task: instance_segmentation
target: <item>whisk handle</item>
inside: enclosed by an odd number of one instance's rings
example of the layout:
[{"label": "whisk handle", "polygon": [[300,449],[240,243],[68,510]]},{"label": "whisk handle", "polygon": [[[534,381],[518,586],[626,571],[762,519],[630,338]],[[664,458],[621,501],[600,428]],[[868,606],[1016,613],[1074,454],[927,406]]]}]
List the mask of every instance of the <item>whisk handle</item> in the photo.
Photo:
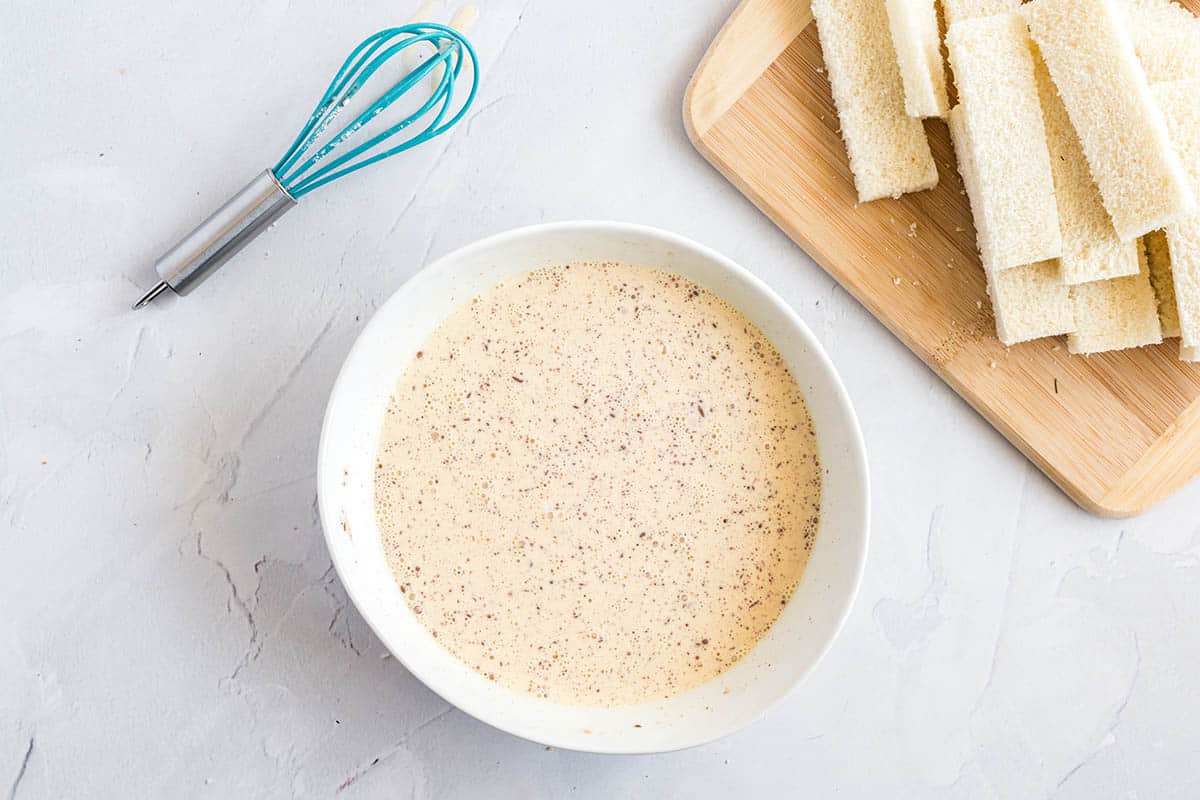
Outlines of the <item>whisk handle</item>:
[{"label": "whisk handle", "polygon": [[138,304],[144,304],[166,288],[185,296],[284,213],[296,205],[296,201],[282,187],[270,169],[264,171],[156,261],[155,267],[162,283]]}]

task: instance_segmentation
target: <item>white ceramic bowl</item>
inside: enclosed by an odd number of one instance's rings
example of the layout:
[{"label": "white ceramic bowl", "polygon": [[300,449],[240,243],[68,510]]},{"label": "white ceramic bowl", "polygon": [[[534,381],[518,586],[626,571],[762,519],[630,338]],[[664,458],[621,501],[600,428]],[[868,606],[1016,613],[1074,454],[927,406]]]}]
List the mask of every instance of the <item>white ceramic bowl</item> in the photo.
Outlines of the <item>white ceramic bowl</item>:
[{"label": "white ceramic bowl", "polygon": [[[644,226],[607,222],[566,222],[526,227],[490,237],[447,255],[409,280],[378,310],[353,347],[335,383],[326,412],[318,457],[318,486],[321,517],[333,563],[351,599],[382,642],[422,682],[458,708],[487,723],[521,737],[557,747],[604,753],[641,753],[667,751],[701,744],[734,732],[760,716],[809,674],[832,644],[851,607],[865,563],[868,534],[869,490],[864,448],[852,406],[834,368],[813,334],[793,310],[750,272],[712,250],[680,236]],[[583,260],[612,260],[670,270],[710,289],[740,309],[774,342],[802,387],[814,422],[825,475],[819,529],[812,555],[796,593],[770,631],[744,659],[709,683],[669,700],[630,707],[603,709],[564,706],[516,692],[483,678],[442,648],[409,610],[386,563],[374,517],[373,494],[377,441],[388,400],[403,369],[438,323],[460,305],[507,276],[538,267]]]}]

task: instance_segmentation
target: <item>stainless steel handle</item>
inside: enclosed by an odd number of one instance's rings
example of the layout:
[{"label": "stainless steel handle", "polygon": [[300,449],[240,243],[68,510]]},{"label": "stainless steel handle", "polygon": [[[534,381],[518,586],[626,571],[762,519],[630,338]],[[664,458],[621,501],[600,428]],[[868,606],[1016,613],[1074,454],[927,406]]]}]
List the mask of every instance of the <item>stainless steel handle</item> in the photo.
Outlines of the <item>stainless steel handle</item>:
[{"label": "stainless steel handle", "polygon": [[162,282],[140,299],[134,308],[143,306],[168,289],[185,296],[284,213],[295,206],[296,202],[281,185],[270,170],[265,170],[160,258],[154,265]]}]

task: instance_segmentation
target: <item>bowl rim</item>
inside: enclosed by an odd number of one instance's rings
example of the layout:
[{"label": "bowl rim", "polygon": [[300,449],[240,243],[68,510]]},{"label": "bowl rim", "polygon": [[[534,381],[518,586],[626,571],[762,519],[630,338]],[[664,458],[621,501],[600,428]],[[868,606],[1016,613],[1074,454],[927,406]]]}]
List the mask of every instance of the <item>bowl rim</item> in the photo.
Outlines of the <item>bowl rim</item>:
[{"label": "bowl rim", "polygon": [[[351,603],[388,652],[429,690],[457,709],[486,724],[521,739],[562,749],[601,754],[628,755],[674,752],[706,744],[724,738],[756,722],[797,689],[823,661],[842,632],[857,599],[864,576],[870,541],[870,480],[865,443],[855,409],[839,373],[819,340],[791,305],[751,271],[721,253],[686,236],[649,225],[619,221],[586,219],[546,222],[512,228],[481,238],[444,254],[406,279],[372,314],[344,358],[332,386],[324,411],[317,453],[317,503],[325,544],[335,571]],[[853,511],[852,541],[847,542],[853,562],[848,590],[830,603],[831,628],[811,662],[791,676],[783,690],[752,715],[699,735],[683,735],[667,746],[603,745],[585,748],[532,734],[510,721],[498,704],[477,703],[456,695],[453,682],[444,682],[392,647],[363,607],[353,580],[348,580],[349,566],[343,564],[333,538],[340,527],[325,498],[333,493],[325,485],[332,474],[326,468],[332,413],[338,398],[344,391],[350,365],[375,329],[384,325],[385,310],[420,283],[437,279],[466,257],[513,240],[572,230],[650,237],[671,246],[691,250],[741,280],[746,281],[799,336],[826,372],[821,378],[845,421],[847,454],[854,480],[861,488],[861,505]]]}]

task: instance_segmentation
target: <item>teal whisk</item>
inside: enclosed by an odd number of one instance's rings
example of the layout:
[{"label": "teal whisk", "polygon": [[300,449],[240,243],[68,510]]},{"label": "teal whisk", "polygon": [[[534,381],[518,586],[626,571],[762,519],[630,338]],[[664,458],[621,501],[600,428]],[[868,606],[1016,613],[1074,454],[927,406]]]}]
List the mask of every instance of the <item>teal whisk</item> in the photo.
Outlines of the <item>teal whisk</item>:
[{"label": "teal whisk", "polygon": [[[463,117],[476,95],[478,76],[477,58],[468,40],[454,28],[434,23],[420,23],[382,30],[368,37],[354,49],[334,77],[303,129],[276,165],[264,171],[158,260],[155,267],[161,281],[134,304],[135,309],[146,305],[167,290],[186,295],[308,193],[353,172],[418,145],[446,131]],[[398,59],[406,49],[419,45],[431,53],[419,65],[391,84],[366,108],[322,145],[317,146],[355,95],[392,59]],[[432,81],[433,92],[418,108],[394,124],[371,123],[397,101]],[[464,92],[457,84],[458,80],[469,81]]]}]

